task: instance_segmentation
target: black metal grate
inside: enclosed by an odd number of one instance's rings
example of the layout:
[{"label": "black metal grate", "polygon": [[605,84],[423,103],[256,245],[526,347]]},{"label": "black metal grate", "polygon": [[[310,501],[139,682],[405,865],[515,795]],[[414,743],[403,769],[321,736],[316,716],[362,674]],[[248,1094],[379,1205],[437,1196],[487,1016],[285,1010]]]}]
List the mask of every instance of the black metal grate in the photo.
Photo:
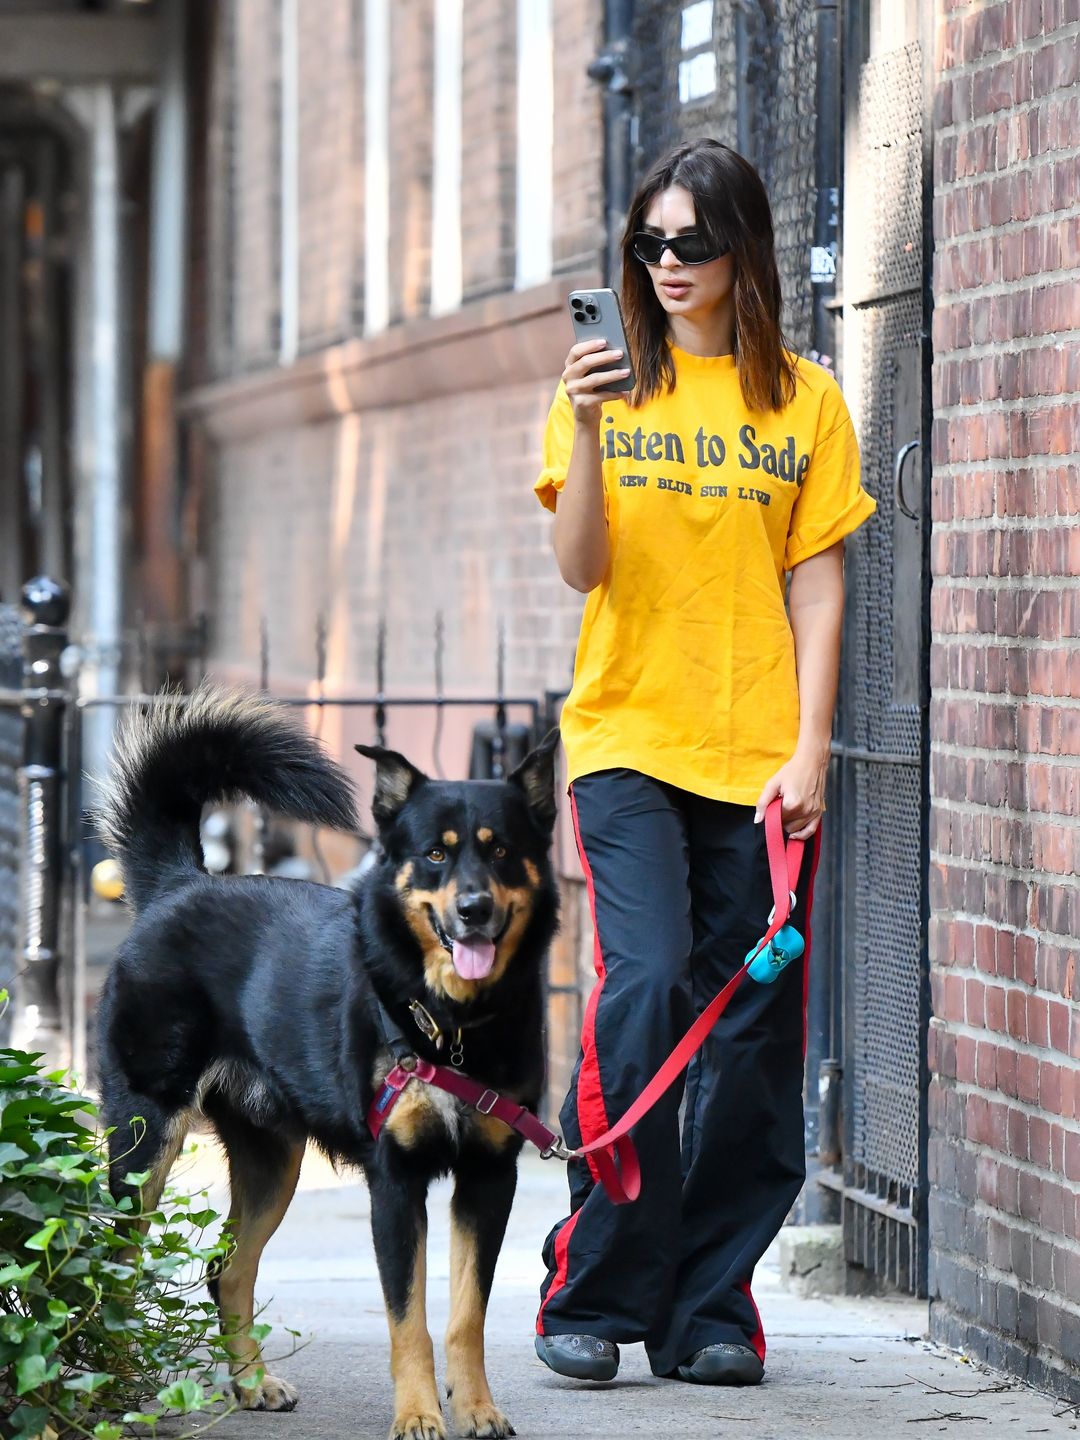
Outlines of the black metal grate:
[{"label": "black metal grate", "polygon": [[[634,36],[638,174],[642,175],[660,155],[682,141],[711,136],[741,151],[761,172],[773,209],[787,338],[795,350],[805,354],[811,349],[813,296],[809,270],[816,201],[815,171],[815,94],[817,5],[811,0],[777,0],[769,5],[750,0],[714,0],[711,17],[712,33],[709,43],[684,48],[683,12],[692,6],[672,6],[668,0],[644,0],[636,6]],[[701,95],[695,93],[691,68],[695,61],[709,66],[703,52],[710,52],[715,69],[715,88]]]},{"label": "black metal grate", "polygon": [[[0,989],[10,989],[16,966],[18,953],[18,920],[20,812],[18,773],[22,760],[22,720],[18,710],[0,707]],[[16,606],[0,605],[0,688],[20,689],[22,682],[21,623]],[[6,1019],[0,1019],[0,1036],[6,1035]]]},{"label": "black metal grate", "polygon": [[848,1062],[854,1066],[852,1092],[854,1102],[852,1160],[907,1187],[916,1187],[921,1179],[918,1137],[920,1036],[919,1025],[920,844],[919,768],[876,764],[856,764],[856,792],[854,969],[855,1049]]},{"label": "black metal grate", "polygon": [[858,165],[855,184],[847,202],[859,218],[859,224],[848,228],[845,247],[846,301],[857,304],[922,287],[922,116],[922,47],[917,42],[871,58],[863,64],[860,77],[858,123]]},{"label": "black metal grate", "polygon": [[860,76],[856,155],[848,165],[849,220],[844,254],[846,355],[854,362],[848,380],[862,456],[863,483],[879,503],[874,521],[853,538],[842,688],[845,741],[858,752],[847,760],[851,830],[845,838],[853,895],[845,958],[847,986],[845,1103],[848,1113],[844,1170],[844,1226],[847,1258],[906,1290],[920,1290],[925,1270],[924,1145],[920,1085],[924,1061],[922,921],[922,715],[911,673],[920,662],[908,654],[912,635],[920,635],[921,574],[905,578],[920,535],[895,508],[893,465],[898,449],[918,436],[923,316],[922,271],[922,58],[915,44],[867,60]]},{"label": "black metal grate", "polygon": [[[849,601],[855,613],[854,637],[857,647],[850,683],[855,687],[852,742],[872,750],[918,758],[921,724],[918,704],[897,703],[893,693],[894,565],[896,515],[893,492],[893,464],[897,448],[907,436],[897,433],[897,374],[892,357],[918,345],[922,325],[920,292],[916,291],[858,309],[848,322],[859,338],[860,378],[857,421],[864,486],[879,503],[872,525],[859,534],[860,556]],[[909,595],[906,603],[917,604],[917,596]]]},{"label": "black metal grate", "polygon": [[741,82],[745,94],[743,152],[758,168],[770,197],[776,237],[776,251],[784,301],[784,322],[788,340],[796,351],[808,354],[812,341],[813,292],[810,277],[810,254],[813,241],[816,198],[815,169],[815,135],[817,118],[815,104],[817,5],[801,0],[780,0],[775,4],[739,5],[746,27],[746,67]]}]

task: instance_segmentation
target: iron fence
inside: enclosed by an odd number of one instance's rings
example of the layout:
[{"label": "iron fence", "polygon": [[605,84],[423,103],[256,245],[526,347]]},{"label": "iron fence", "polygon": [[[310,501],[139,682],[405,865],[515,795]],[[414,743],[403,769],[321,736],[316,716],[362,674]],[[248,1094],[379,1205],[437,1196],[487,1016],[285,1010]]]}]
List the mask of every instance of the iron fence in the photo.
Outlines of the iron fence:
[{"label": "iron fence", "polygon": [[[106,923],[97,941],[88,922],[88,869],[100,851],[93,833],[83,771],[83,732],[88,716],[148,705],[157,697],[148,693],[79,697],[69,663],[61,670],[61,656],[78,656],[67,644],[67,597],[61,588],[39,579],[26,587],[22,618],[12,606],[0,610],[0,924],[0,978],[13,992],[12,1012],[20,1043],[43,1051],[58,1064],[72,1064],[82,1076],[93,1071],[93,1054],[87,1031],[92,995],[127,923]],[[386,631],[380,627],[375,688],[370,693],[326,694],[325,629],[320,619],[315,626],[316,686],[312,696],[272,696],[278,703],[314,711],[316,733],[327,711],[369,712],[376,742],[386,743],[388,718],[392,711],[425,710],[433,715],[435,770],[441,777],[440,738],[443,717],[448,710],[488,711],[490,718],[475,725],[469,767],[473,778],[503,778],[556,717],[560,697],[555,691],[538,696],[508,694],[504,687],[505,654],[501,631],[498,639],[497,684],[490,693],[446,695],[441,684],[441,623],[436,623],[434,642],[436,689],[428,694],[396,693],[386,685]],[[263,872],[269,859],[269,816],[255,808],[252,844],[246,854],[233,853],[246,873]],[[263,625],[259,665],[262,692],[271,696],[269,635]],[[321,860],[317,838],[312,831],[315,859]],[[332,879],[324,864],[322,879]]]}]

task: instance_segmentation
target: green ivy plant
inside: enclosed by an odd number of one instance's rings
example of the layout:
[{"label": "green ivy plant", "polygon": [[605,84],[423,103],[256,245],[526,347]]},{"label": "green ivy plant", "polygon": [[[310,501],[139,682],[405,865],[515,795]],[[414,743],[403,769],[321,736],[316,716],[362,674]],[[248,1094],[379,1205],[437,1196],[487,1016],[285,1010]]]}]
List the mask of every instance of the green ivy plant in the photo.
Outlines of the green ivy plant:
[{"label": "green ivy plant", "polygon": [[[163,1416],[199,1412],[223,1400],[213,1375],[227,1359],[217,1335],[217,1316],[202,1287],[206,1267],[225,1256],[226,1239],[209,1244],[206,1229],[218,1218],[205,1201],[167,1190],[144,1235],[131,1227],[132,1200],[113,1201],[108,1189],[105,1145],[95,1126],[95,1105],[65,1086],[65,1072],[43,1073],[40,1055],[0,1049],[0,1434],[13,1437],[92,1436],[96,1440],[120,1440],[124,1434],[152,1434]],[[257,1326],[254,1333],[261,1339],[269,1327]],[[145,1175],[131,1175],[132,1184],[142,1184]]]}]

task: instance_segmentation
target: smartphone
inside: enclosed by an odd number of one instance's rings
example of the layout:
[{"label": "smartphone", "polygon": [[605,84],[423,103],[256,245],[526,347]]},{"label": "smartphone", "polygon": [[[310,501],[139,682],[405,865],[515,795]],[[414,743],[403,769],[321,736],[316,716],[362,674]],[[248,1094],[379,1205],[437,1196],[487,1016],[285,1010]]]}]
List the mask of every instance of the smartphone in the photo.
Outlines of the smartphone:
[{"label": "smartphone", "polygon": [[621,395],[632,391],[636,382],[617,295],[612,289],[601,288],[593,290],[580,290],[571,292],[568,301],[576,341],[581,342],[603,337],[609,349],[620,349],[623,353],[623,360],[615,362],[607,368],[619,368],[630,367],[630,374],[606,386],[598,388],[594,393],[601,395]]}]

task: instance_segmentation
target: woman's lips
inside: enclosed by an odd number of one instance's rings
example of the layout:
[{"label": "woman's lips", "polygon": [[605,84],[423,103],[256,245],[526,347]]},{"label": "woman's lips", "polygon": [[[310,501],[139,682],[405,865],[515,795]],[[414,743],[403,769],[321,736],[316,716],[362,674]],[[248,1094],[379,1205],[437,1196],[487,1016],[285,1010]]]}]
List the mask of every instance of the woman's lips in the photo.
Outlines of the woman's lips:
[{"label": "woman's lips", "polygon": [[679,298],[685,294],[691,287],[688,282],[661,282],[661,287],[667,295],[673,298]]}]

